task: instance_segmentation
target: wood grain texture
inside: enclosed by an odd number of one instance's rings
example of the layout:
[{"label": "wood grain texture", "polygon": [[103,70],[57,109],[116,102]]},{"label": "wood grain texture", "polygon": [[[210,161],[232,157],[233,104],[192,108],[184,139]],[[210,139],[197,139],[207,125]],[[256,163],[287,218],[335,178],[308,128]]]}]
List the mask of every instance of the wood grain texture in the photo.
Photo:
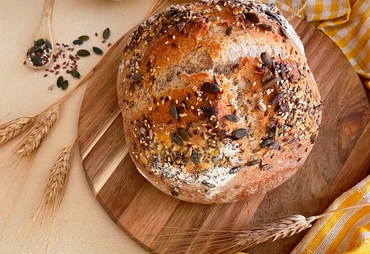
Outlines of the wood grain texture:
[{"label": "wood grain texture", "polygon": [[[304,166],[295,176],[279,187],[264,195],[257,195],[250,199],[230,204],[210,205],[193,204],[177,200],[159,191],[141,176],[130,159],[123,134],[122,121],[116,98],[116,77],[119,60],[125,41],[125,37],[118,41],[104,57],[90,81],[81,108],[79,127],[79,138],[84,170],[88,181],[98,200],[114,221],[144,247],[158,253],[173,253],[181,248],[187,253],[215,253],[211,245],[206,243],[212,239],[212,235],[207,237],[207,242],[202,235],[202,231],[217,230],[233,230],[271,221],[294,214],[301,214],[307,216],[320,214],[339,195],[353,186],[368,174],[370,157],[370,112],[369,101],[358,76],[339,49],[324,35],[314,27],[295,17],[291,22],[304,43],[309,64],[318,82],[324,104],[322,128],[313,150]],[[249,249],[249,253],[288,253],[304,235],[301,234],[272,243],[264,243]],[[187,234],[175,234],[181,230]]]}]

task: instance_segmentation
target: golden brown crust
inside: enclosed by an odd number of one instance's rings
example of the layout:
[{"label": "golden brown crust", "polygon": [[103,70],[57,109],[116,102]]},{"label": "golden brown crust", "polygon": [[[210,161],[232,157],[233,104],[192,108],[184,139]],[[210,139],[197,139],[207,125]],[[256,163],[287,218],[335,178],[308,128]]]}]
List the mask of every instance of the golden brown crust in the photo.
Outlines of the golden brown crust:
[{"label": "golden brown crust", "polygon": [[245,3],[219,0],[173,6],[166,11],[153,17],[138,27],[131,37],[124,51],[118,78],[118,98],[123,116],[126,139],[130,146],[130,154],[139,171],[154,185],[165,193],[186,201],[201,203],[216,203],[231,202],[273,189],[294,174],[307,158],[317,135],[321,119],[321,100],[315,81],[308,67],[301,43],[298,37],[276,8],[253,1]]}]

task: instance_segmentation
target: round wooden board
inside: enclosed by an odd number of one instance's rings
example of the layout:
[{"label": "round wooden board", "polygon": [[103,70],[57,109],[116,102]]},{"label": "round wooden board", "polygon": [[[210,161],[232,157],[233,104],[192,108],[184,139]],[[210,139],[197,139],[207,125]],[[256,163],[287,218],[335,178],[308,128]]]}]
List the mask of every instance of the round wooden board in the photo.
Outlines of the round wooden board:
[{"label": "round wooden board", "polygon": [[[216,253],[218,249],[211,248],[218,245],[210,242],[216,235],[207,235],[207,242],[203,235],[211,230],[230,231],[236,229],[246,228],[251,225],[269,222],[278,218],[296,214],[308,216],[320,214],[335,198],[365,177],[368,173],[370,157],[370,109],[367,97],[359,78],[339,49],[323,34],[307,22],[294,18],[291,22],[304,43],[309,64],[319,85],[324,104],[322,128],[313,150],[304,166],[295,176],[279,187],[265,195],[257,195],[250,199],[230,204],[204,205],[183,202],[166,195],[156,189],[140,175],[131,161],[123,134],[122,119],[116,99],[116,75],[120,56],[125,43],[125,38],[120,39],[103,58],[90,81],[81,108],[79,127],[79,138],[84,170],[88,181],[98,200],[114,221],[144,247],[158,253],[175,253],[180,250],[189,253]],[[260,244],[248,250],[251,253],[288,253],[303,236],[303,232],[298,235],[271,243]]]}]

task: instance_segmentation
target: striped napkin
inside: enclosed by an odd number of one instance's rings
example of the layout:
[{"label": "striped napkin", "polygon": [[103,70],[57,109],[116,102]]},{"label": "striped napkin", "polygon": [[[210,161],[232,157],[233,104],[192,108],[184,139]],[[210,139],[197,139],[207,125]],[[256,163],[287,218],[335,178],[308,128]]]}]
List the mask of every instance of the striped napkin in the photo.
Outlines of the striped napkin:
[{"label": "striped napkin", "polygon": [[[326,34],[342,51],[354,68],[358,74],[367,79],[370,80],[370,0],[278,0],[261,0],[266,3],[275,3],[280,9],[295,13],[300,17],[310,22],[314,22],[320,30]],[[366,84],[370,90],[370,82],[366,82]]]},{"label": "striped napkin", "polygon": [[[353,208],[348,210],[344,210],[333,213],[315,222],[313,226],[290,254],[304,253],[333,254],[337,253],[366,254],[370,253],[370,206],[359,208]],[[349,190],[336,199],[326,211],[331,211],[352,206],[356,206],[370,203],[370,175],[354,187]]]}]

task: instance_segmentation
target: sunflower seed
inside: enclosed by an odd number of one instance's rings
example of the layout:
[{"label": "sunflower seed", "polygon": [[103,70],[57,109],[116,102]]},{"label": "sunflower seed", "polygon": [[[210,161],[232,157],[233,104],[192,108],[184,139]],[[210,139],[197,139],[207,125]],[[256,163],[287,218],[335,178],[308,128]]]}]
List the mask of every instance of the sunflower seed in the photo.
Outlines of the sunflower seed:
[{"label": "sunflower seed", "polygon": [[261,169],[262,171],[266,171],[272,168],[272,166],[268,164],[264,164],[266,165],[261,165]]},{"label": "sunflower seed", "polygon": [[208,93],[214,93],[212,94],[219,92],[220,90],[219,86],[216,84],[208,82],[205,82],[202,86],[201,90]]},{"label": "sunflower seed", "polygon": [[253,160],[247,163],[246,166],[253,166],[257,165],[261,163],[261,159],[257,159]]},{"label": "sunflower seed", "polygon": [[171,103],[170,106],[170,110],[173,117],[178,120],[179,118],[178,112],[177,109],[174,104]]},{"label": "sunflower seed", "polygon": [[227,120],[231,122],[235,122],[235,123],[240,121],[240,118],[238,116],[231,114],[230,115],[226,115],[224,116]]},{"label": "sunflower seed", "polygon": [[240,171],[241,167],[239,166],[235,166],[237,167],[234,167],[229,170],[229,174],[234,174]]},{"label": "sunflower seed", "polygon": [[202,184],[210,188],[213,188],[217,186],[215,184],[205,180],[201,182],[203,183]]},{"label": "sunflower seed", "polygon": [[259,23],[260,21],[257,15],[258,14],[252,13],[245,13],[244,16],[245,14],[245,18],[255,24]]},{"label": "sunflower seed", "polygon": [[261,53],[261,59],[264,64],[270,67],[272,67],[273,63],[271,58],[266,52],[262,52],[264,53]]},{"label": "sunflower seed", "polygon": [[280,142],[278,141],[273,141],[269,146],[269,147],[271,150],[275,149],[279,149],[280,145]]},{"label": "sunflower seed", "polygon": [[276,77],[272,79],[263,84],[263,88],[266,89],[267,89],[276,84],[279,80],[280,79]]}]

